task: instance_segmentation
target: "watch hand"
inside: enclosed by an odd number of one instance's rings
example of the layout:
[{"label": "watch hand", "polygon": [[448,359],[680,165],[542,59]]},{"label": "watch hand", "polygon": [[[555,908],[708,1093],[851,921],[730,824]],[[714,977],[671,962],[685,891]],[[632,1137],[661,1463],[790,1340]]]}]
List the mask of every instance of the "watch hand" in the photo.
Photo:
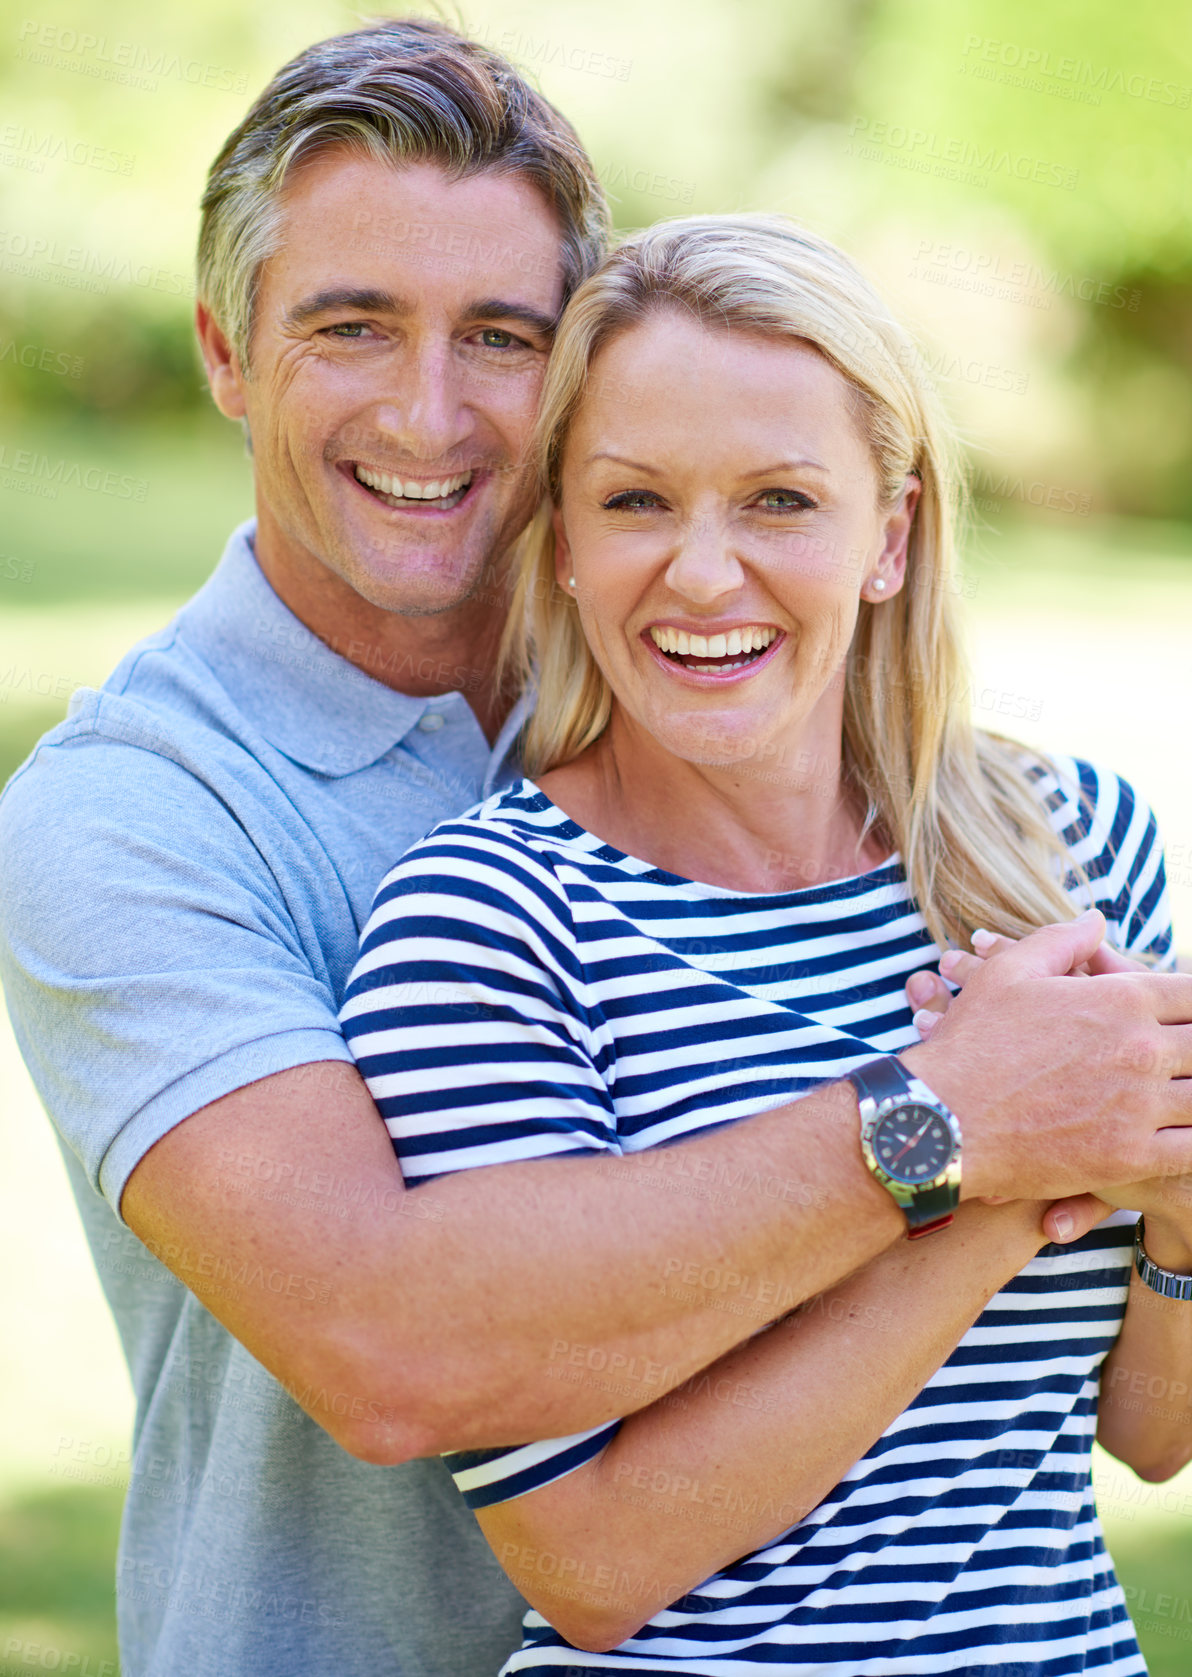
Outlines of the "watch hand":
[{"label": "watch hand", "polygon": [[922,1136],[931,1123],[930,1114],[917,1132],[893,1158],[890,1163],[896,1163]]}]

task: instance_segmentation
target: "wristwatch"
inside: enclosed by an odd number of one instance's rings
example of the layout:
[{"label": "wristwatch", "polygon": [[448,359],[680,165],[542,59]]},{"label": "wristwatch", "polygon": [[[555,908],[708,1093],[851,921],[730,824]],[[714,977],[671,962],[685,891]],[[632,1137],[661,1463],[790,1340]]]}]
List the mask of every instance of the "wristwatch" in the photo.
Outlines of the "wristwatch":
[{"label": "wristwatch", "polygon": [[1134,1247],[1134,1261],[1137,1272],[1144,1283],[1154,1291],[1167,1298],[1192,1302],[1192,1274],[1169,1271],[1155,1264],[1146,1253],[1144,1245],[1144,1219],[1140,1216],[1135,1228]]},{"label": "wristwatch", "polygon": [[885,1056],[864,1063],[847,1074],[858,1093],[861,1119],[860,1143],[866,1166],[905,1212],[908,1238],[920,1237],[950,1224],[960,1199],[962,1135],[957,1117],[894,1056]]}]

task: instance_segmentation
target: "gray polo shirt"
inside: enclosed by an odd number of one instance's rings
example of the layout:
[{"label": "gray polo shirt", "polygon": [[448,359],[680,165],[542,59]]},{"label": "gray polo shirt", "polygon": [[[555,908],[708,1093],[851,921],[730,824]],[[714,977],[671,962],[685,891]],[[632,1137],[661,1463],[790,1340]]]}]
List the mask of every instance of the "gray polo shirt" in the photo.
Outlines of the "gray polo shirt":
[{"label": "gray polo shirt", "polygon": [[[438,821],[517,778],[509,750],[522,718],[515,712],[491,752],[462,691],[415,700],[374,679],[312,635],[279,600],[255,562],[251,523],[236,531],[213,577],[168,627],[131,651],[101,690],[77,693],[68,719],[46,736],[0,798],[0,969],[17,1038],[57,1131],[99,1273],[123,1342],[137,1399],[133,1460],[118,1561],[118,1611],[123,1677],[493,1677],[520,1637],[521,1600],[508,1584],[439,1460],[376,1468],[349,1457],[130,1233],[117,1214],[127,1177],[157,1139],[200,1107],[259,1078],[310,1062],[351,1059],[336,1017],[375,886],[401,853]],[[288,1180],[253,1185],[309,1207],[313,1242],[337,1186]]]}]

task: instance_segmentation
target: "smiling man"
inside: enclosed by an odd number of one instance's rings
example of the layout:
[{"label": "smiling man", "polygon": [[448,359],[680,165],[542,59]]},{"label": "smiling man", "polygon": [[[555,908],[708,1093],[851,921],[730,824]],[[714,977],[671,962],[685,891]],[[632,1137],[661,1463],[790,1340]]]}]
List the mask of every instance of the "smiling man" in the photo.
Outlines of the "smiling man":
[{"label": "smiling man", "polygon": [[[249,433],[258,508],[196,598],[41,742],[0,803],[0,962],[17,1036],[54,1124],[136,1387],[136,1441],[117,1572],[124,1677],[489,1677],[517,1642],[522,1604],[484,1543],[437,1453],[561,1436],[649,1403],[795,1303],[832,1286],[906,1234],[905,1218],[862,1160],[856,1094],[838,1084],[743,1124],[607,1171],[600,1159],[511,1163],[478,1190],[470,1172],[406,1192],[390,1140],[346,1046],[337,1015],[377,883],[396,856],[439,821],[513,781],[525,703],[495,679],[511,555],[538,498],[526,452],[555,318],[604,247],[607,214],[591,166],[567,123],[502,60],[439,25],[395,21],[317,44],[279,72],[215,160],[202,210],[198,327],[216,404]],[[1158,1164],[1156,1130],[1181,1120],[1176,1088],[1109,1050],[1176,1014],[1170,991],[1144,989],[1119,1027],[1109,997],[1081,1003],[1062,974],[1096,947],[1099,922],[1037,934],[974,980],[924,1053],[965,1125],[965,1191],[1042,1199],[1125,1178],[1124,1158]],[[711,1255],[765,1310],[712,1309],[664,1278],[704,1271]],[[711,1402],[708,1433],[736,1423],[731,1405]],[[540,1567],[570,1579],[575,1557],[543,1554]],[[1101,1059],[1081,1050],[1095,1025]]]}]

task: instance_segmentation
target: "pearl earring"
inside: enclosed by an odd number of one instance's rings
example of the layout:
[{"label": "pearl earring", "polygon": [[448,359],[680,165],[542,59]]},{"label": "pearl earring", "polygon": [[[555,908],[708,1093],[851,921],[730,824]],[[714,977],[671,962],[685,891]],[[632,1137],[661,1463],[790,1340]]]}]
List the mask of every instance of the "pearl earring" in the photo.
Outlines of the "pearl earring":
[{"label": "pearl earring", "polygon": [[873,579],[871,585],[874,592],[881,593],[885,591],[887,585],[884,578],[878,576]]},{"label": "pearl earring", "polygon": [[568,580],[568,587],[573,591],[575,591],[576,585],[576,580],[573,574]]}]

